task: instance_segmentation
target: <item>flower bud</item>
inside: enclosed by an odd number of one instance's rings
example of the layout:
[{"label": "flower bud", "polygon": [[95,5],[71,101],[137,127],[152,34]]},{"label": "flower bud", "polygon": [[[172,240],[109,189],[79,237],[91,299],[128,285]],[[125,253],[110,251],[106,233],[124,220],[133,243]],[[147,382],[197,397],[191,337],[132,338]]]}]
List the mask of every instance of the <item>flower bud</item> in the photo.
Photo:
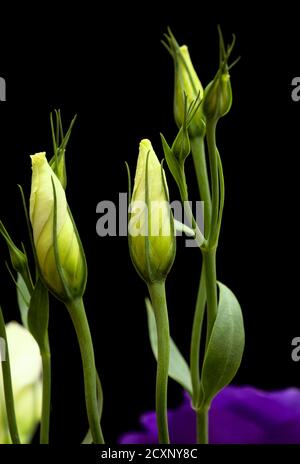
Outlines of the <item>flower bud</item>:
[{"label": "flower bud", "polygon": [[[22,443],[30,443],[36,428],[41,418],[42,394],[42,381],[41,377],[42,371],[41,357],[37,343],[28,331],[16,322],[10,322],[6,327],[7,340],[10,358],[10,363],[17,424],[20,437]],[[2,374],[0,368],[0,444],[6,444],[11,443],[6,414],[4,398]]]},{"label": "flower bud", "polygon": [[27,266],[27,258],[25,254],[17,247],[11,238],[5,227],[2,222],[1,220],[0,222],[0,233],[3,237],[5,240],[7,244],[10,256],[12,265],[16,272],[22,274],[26,272]]},{"label": "flower bud", "polygon": [[129,246],[132,260],[135,267],[140,276],[148,283],[156,281],[161,281],[165,279],[174,261],[176,247],[173,218],[169,205],[167,185],[164,171],[161,166],[149,140],[142,140],[140,145],[133,192],[130,206],[129,237]]},{"label": "flower bud", "polygon": [[[197,99],[201,102],[203,95],[203,88],[191,60],[188,48],[186,45],[181,46],[180,47],[170,30],[168,35],[165,36],[168,43],[166,47],[172,56],[174,63],[175,78],[174,101],[174,116],[176,124],[179,128],[183,125],[185,112],[185,105],[184,96],[186,95],[188,107]],[[198,109],[189,127],[189,134],[191,137],[198,136],[202,136],[205,129],[205,124],[200,107]]]},{"label": "flower bud", "polygon": [[204,94],[203,103],[203,113],[207,121],[212,120],[217,120],[222,117],[228,113],[231,107],[232,101],[232,92],[229,73],[226,71],[222,71],[220,68],[213,81],[209,83],[205,90]]},{"label": "flower bud", "polygon": [[67,301],[83,296],[86,282],[86,262],[78,234],[67,204],[65,192],[59,180],[48,164],[45,153],[39,153],[32,156],[32,181],[30,201],[30,218],[33,230],[33,237],[40,271],[50,291],[63,301]]}]

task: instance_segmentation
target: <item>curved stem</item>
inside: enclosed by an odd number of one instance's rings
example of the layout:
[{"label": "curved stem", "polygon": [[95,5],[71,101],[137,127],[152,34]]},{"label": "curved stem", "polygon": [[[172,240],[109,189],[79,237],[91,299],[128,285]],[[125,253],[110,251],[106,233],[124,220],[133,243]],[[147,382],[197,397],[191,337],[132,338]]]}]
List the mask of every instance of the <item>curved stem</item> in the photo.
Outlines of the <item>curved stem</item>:
[{"label": "curved stem", "polygon": [[83,301],[81,298],[72,301],[66,304],[70,314],[77,336],[80,348],[83,368],[86,406],[89,424],[94,444],[103,444],[104,440],[100,424],[100,418],[97,399],[97,388],[96,371],[93,346],[89,326],[84,307]]},{"label": "curved stem", "polygon": [[201,201],[205,202],[204,203],[204,234],[207,238],[209,231],[211,216],[211,197],[210,190],[209,181],[206,162],[204,141],[204,137],[195,137],[190,140],[193,159],[194,165],[198,188],[200,195]]},{"label": "curved stem", "polygon": [[43,375],[43,387],[42,410],[41,422],[40,433],[40,444],[49,444],[50,413],[51,401],[51,358],[49,344],[48,335],[47,338],[44,349],[41,352],[42,363]]},{"label": "curved stem", "polygon": [[158,429],[159,441],[161,443],[166,444],[170,443],[168,428],[167,405],[168,374],[169,368],[170,344],[170,340],[168,314],[166,301],[165,286],[165,282],[156,282],[148,285],[151,300],[155,315],[156,320],[158,343],[157,375],[156,380],[156,412]]},{"label": "curved stem", "polygon": [[[100,421],[101,421],[102,414],[103,408],[103,394],[102,387],[98,373],[97,374],[97,394],[98,406]],[[82,444],[91,444],[93,441],[90,429],[89,429],[84,438],[82,442]]]},{"label": "curved stem", "polygon": [[0,359],[0,363],[2,367],[3,381],[5,403],[9,430],[10,436],[13,444],[21,444],[18,431],[14,403],[13,391],[11,375],[9,355],[9,351],[8,346],[4,320],[1,307],[0,308],[0,337],[4,340],[6,349],[6,357],[4,361]]}]

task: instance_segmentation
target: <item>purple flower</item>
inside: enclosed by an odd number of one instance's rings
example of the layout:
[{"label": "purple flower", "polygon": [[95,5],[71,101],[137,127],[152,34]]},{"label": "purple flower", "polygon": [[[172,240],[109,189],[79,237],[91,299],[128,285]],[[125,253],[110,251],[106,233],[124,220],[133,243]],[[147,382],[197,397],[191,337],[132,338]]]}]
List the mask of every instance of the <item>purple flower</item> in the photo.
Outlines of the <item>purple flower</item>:
[{"label": "purple flower", "polygon": [[[300,390],[295,388],[289,388],[281,391],[267,392],[248,386],[239,387],[235,386],[230,386],[223,389],[214,399],[209,414],[209,435],[210,443],[217,444],[293,444],[300,443]],[[195,413],[191,407],[190,397],[185,393],[183,403],[176,409],[170,410],[168,414],[171,443],[191,444],[196,442],[195,423]],[[148,444],[154,444],[158,442],[155,412],[148,412],[141,415],[140,422],[143,431],[127,433],[120,437],[119,444],[135,444],[139,443]]]}]

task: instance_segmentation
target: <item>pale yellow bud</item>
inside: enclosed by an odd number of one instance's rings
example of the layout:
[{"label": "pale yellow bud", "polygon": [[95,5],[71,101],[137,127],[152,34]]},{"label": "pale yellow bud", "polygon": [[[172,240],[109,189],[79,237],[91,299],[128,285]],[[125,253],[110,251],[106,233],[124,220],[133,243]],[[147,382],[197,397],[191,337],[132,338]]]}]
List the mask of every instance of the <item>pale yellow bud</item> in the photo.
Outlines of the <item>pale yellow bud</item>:
[{"label": "pale yellow bud", "polygon": [[169,205],[167,187],[164,172],[160,164],[149,140],[142,140],[140,145],[133,192],[130,206],[129,237],[130,251],[133,262],[137,270],[144,280],[148,282],[163,280],[168,273],[173,263],[175,255],[175,242],[173,220]]},{"label": "pale yellow bud", "polygon": [[[194,67],[190,57],[189,51],[187,46],[183,45],[184,46],[176,46],[174,52],[175,80],[174,105],[174,115],[177,126],[181,127],[183,123],[185,114],[184,99],[184,95],[186,95],[188,106],[198,98],[200,102],[203,97],[203,88]],[[190,136],[196,136],[203,132],[203,128],[204,126],[202,113],[199,107],[189,127]]]},{"label": "pale yellow bud", "polygon": [[[59,180],[48,164],[45,153],[38,153],[32,156],[32,181],[30,201],[30,216],[36,253],[41,273],[50,290],[59,298],[66,301],[83,295],[86,281],[86,265],[84,256],[76,229],[69,212],[65,192]],[[54,191],[56,196],[56,229],[57,253],[55,253],[54,230]]]}]

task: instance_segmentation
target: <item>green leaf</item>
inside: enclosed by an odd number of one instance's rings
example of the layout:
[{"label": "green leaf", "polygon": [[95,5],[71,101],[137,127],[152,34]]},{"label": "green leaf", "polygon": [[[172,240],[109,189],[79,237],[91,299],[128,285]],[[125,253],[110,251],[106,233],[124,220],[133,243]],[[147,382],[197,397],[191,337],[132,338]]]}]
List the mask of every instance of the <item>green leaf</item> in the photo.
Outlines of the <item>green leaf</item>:
[{"label": "green leaf", "polygon": [[17,297],[18,305],[20,312],[23,326],[28,329],[28,312],[30,304],[30,301],[31,297],[26,284],[21,274],[19,273],[18,272],[17,279],[17,286],[16,284],[17,292]]},{"label": "green leaf", "polygon": [[167,164],[170,171],[180,190],[183,180],[184,176],[183,169],[183,165],[181,166],[175,156],[172,150],[169,146],[166,140],[163,135],[164,134],[160,134],[164,153]]},{"label": "green leaf", "polygon": [[[188,366],[185,360],[177,347],[171,337],[170,344],[170,356],[169,373],[169,377],[178,382],[192,397],[192,387],[190,371]],[[154,313],[150,300],[147,298],[145,300],[148,318],[148,327],[150,340],[153,353],[157,361],[157,331],[155,318]]]},{"label": "green leaf", "polygon": [[48,332],[49,310],[49,298],[48,291],[40,278],[38,278],[31,298],[30,305],[28,313],[28,323],[29,329],[31,333],[37,342],[39,346],[41,352],[48,348]]},{"label": "green leaf", "polygon": [[241,363],[244,347],[245,340],[243,318],[241,308],[237,299],[230,289],[218,281],[219,289],[219,298],[218,311],[211,335],[205,355],[204,360],[201,378],[202,404],[208,406],[214,397],[218,392],[232,381]]}]

